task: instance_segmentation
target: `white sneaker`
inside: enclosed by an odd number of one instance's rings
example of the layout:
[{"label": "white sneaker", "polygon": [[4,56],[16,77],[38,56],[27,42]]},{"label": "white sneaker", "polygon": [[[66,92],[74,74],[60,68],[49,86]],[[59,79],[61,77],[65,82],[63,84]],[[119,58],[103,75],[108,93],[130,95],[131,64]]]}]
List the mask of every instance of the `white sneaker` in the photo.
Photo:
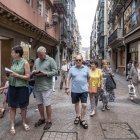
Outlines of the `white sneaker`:
[{"label": "white sneaker", "polygon": [[55,92],[55,90],[52,91]]},{"label": "white sneaker", "polygon": [[96,110],[93,110],[90,115],[92,117],[96,114],[95,111]]},{"label": "white sneaker", "polygon": [[37,112],[40,110],[36,109],[33,111]]}]

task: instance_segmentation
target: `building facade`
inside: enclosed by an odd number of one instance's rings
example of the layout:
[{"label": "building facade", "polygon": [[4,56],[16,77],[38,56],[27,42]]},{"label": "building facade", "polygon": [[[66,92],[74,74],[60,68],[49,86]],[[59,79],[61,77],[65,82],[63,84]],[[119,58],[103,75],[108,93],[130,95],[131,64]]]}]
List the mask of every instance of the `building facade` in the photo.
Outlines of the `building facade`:
[{"label": "building facade", "polygon": [[92,30],[90,38],[90,59],[99,59],[99,50],[98,39],[97,41],[98,37],[98,27],[99,17],[98,19],[99,13],[99,6],[98,4],[96,11],[93,23],[92,28]]},{"label": "building facade", "polygon": [[126,74],[127,69],[126,68],[127,63],[131,60],[134,61],[140,61],[140,41],[139,43],[140,37],[140,11],[140,1],[138,0],[127,0],[119,1],[110,0],[110,5],[109,24],[109,32],[108,45],[111,50],[112,66],[114,70],[115,71],[121,74]]},{"label": "building facade", "polygon": [[[20,45],[23,47],[24,51],[24,57],[27,59],[33,58],[34,60],[36,57],[36,49],[41,45],[45,46],[49,54],[56,59],[58,66],[59,67],[60,67],[61,55],[60,56],[61,48],[63,48],[62,44],[67,43],[62,38],[67,30],[65,32],[64,30],[67,26],[67,22],[65,25],[66,19],[66,9],[67,1],[57,0],[15,0],[11,1],[7,0],[0,0],[0,55],[0,77],[2,77],[0,81],[0,83],[2,79],[4,74],[4,67],[10,67],[11,63],[11,48],[16,47],[14,46]],[[2,52],[7,52],[5,56],[5,53]]]},{"label": "building facade", "polygon": [[99,17],[98,22],[99,20],[98,25],[98,38],[99,54],[99,58],[102,59],[107,58],[106,50],[107,46],[107,41],[108,25],[108,0],[99,0]]},{"label": "building facade", "polygon": [[76,4],[75,6],[75,0],[68,0],[67,11],[67,18],[68,24],[67,25],[68,39],[68,47],[67,48],[68,58],[66,59],[71,60],[72,59],[72,55],[74,46],[74,33],[75,19],[75,8]]},{"label": "building facade", "polygon": [[75,59],[75,56],[80,53],[81,37],[79,32],[79,28],[77,20],[75,18],[75,23],[73,31],[73,42],[74,40],[73,45],[73,49],[72,56],[72,60]]}]

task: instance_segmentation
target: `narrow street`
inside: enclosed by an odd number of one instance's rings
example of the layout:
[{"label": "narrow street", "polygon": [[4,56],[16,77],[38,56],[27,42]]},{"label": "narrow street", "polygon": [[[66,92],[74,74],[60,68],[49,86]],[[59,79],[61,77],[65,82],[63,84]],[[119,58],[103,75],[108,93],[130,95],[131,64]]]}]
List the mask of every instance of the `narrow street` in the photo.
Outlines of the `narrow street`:
[{"label": "narrow street", "polygon": [[[53,101],[53,125],[49,131],[44,133],[43,126],[38,128],[34,128],[34,124],[39,118],[39,113],[35,110],[36,106],[35,101],[31,94],[31,99],[27,115],[28,123],[32,129],[28,132],[25,132],[22,127],[21,123],[20,110],[17,111],[16,122],[16,135],[12,137],[9,133],[9,126],[10,128],[8,108],[4,117],[4,118],[0,119],[0,140],[40,140],[42,137],[42,140],[76,140],[76,133],[79,140],[97,140],[112,139],[110,140],[116,139],[123,140],[124,138],[127,140],[138,139],[140,136],[140,129],[139,131],[140,125],[139,121],[140,111],[140,106],[130,101],[128,97],[127,83],[124,77],[115,74],[115,78],[117,82],[116,97],[116,103],[110,103],[111,110],[103,112],[101,110],[102,104],[100,101],[98,107],[97,114],[92,118],[88,115],[91,115],[88,108],[87,119],[89,126],[88,130],[84,130],[80,125],[75,126],[73,122],[75,117],[74,111],[74,107],[71,103],[71,98],[64,93],[64,90],[60,91],[59,88],[59,83],[60,79],[57,80],[56,85],[56,92],[53,93],[54,96]],[[89,108],[89,102],[87,107]],[[0,99],[2,96],[0,94]],[[68,134],[65,132],[69,132]]]}]

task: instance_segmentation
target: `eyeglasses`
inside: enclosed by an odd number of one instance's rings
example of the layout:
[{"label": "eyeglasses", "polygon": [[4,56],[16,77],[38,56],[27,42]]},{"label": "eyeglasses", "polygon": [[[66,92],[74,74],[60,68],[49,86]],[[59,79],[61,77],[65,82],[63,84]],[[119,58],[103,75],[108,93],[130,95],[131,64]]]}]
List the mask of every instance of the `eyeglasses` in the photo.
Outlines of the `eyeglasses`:
[{"label": "eyeglasses", "polygon": [[83,60],[77,59],[76,62],[81,62]]}]

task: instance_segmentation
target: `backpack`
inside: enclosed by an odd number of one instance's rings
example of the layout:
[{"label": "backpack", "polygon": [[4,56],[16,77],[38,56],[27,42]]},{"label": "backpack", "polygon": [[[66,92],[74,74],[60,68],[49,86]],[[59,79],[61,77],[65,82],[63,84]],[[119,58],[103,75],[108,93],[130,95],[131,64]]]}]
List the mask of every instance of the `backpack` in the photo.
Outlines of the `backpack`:
[{"label": "backpack", "polygon": [[113,78],[109,73],[106,77],[106,84],[105,82],[106,89],[107,91],[111,90],[116,89],[116,83]]}]

